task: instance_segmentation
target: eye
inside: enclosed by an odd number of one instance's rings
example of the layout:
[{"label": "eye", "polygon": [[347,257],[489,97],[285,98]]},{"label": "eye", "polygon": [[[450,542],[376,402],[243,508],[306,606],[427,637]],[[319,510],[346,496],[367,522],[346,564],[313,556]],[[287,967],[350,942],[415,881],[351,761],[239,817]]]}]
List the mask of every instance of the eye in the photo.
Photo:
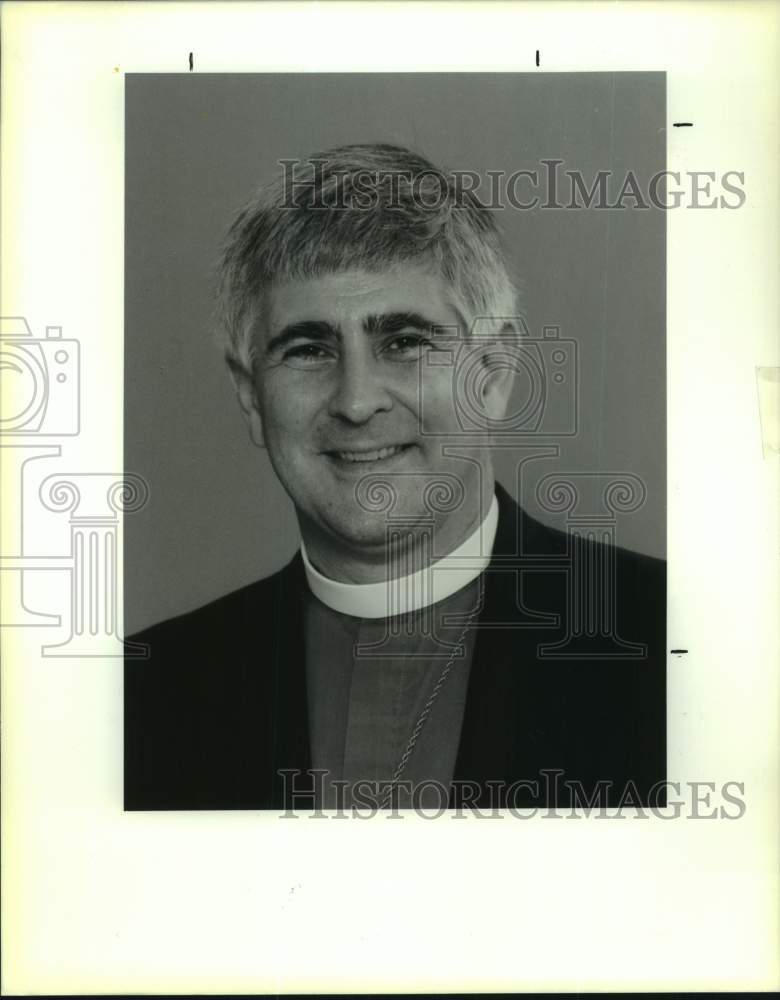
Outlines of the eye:
[{"label": "eye", "polygon": [[298,369],[322,368],[330,364],[334,358],[333,353],[321,344],[313,342],[305,342],[293,346],[286,349],[282,357],[282,361],[286,366]]},{"label": "eye", "polygon": [[433,347],[431,341],[419,334],[411,333],[393,337],[384,347],[384,353],[392,361],[415,361],[420,359],[425,351]]}]

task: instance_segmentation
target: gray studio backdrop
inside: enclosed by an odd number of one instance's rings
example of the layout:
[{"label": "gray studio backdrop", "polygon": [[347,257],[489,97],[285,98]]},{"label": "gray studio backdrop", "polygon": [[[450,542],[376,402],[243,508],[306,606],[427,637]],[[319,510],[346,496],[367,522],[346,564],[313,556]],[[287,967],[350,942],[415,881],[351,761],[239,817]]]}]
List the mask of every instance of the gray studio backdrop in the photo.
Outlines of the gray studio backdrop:
[{"label": "gray studio backdrop", "polygon": [[[298,547],[293,507],[276,481],[265,453],[251,446],[224,365],[213,322],[214,259],[227,224],[258,184],[279,172],[278,160],[345,143],[381,141],[407,145],[450,170],[540,170],[540,159],[563,159],[561,170],[581,170],[589,186],[599,170],[634,171],[646,190],[650,175],[665,168],[665,76],[659,73],[495,74],[133,74],[126,76],[125,469],[145,477],[152,491],[147,507],[125,518],[125,634],[198,605],[280,568]],[[579,346],[579,423],[577,436],[557,438],[560,456],[525,465],[521,500],[532,514],[564,527],[562,516],[540,509],[534,483],[548,473],[633,473],[648,486],[642,508],[618,519],[618,543],[659,557],[665,555],[665,214],[658,209],[636,210],[629,199],[625,210],[503,209],[499,217],[513,269],[523,286],[530,334],[552,325]],[[508,449],[497,454],[497,477],[516,495],[519,451]],[[528,201],[532,189],[520,185],[518,195]]]}]

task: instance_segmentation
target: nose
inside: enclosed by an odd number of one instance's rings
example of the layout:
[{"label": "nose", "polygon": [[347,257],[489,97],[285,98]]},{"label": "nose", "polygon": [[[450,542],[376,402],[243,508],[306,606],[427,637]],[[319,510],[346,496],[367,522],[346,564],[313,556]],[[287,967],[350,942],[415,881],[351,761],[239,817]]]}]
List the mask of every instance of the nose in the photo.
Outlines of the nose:
[{"label": "nose", "polygon": [[328,410],[330,416],[339,418],[353,424],[363,424],[370,420],[376,413],[389,411],[393,405],[393,400],[382,377],[381,364],[369,350],[359,352],[346,352],[337,368],[336,385],[329,401]]}]

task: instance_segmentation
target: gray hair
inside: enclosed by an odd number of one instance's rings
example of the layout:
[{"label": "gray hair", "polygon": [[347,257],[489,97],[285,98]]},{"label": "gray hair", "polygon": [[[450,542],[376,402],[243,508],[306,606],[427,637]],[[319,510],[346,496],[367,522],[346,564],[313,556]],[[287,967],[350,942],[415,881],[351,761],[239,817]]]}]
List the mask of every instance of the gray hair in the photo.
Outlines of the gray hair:
[{"label": "gray hair", "polygon": [[[425,258],[434,263],[472,317],[514,316],[517,294],[509,277],[493,215],[453,174],[448,175],[421,156],[405,148],[386,144],[347,145],[310,156],[308,161],[281,161],[285,174],[259,190],[237,216],[227,234],[220,258],[218,298],[219,318],[227,339],[226,360],[251,372],[253,355],[252,325],[272,284],[354,269],[378,272],[394,264]],[[300,167],[293,174],[288,168],[294,164]]]}]

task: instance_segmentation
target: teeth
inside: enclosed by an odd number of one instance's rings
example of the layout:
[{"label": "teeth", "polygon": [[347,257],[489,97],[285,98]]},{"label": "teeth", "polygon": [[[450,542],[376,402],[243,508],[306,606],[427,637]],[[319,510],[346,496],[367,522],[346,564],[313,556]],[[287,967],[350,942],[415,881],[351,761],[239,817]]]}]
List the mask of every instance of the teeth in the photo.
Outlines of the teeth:
[{"label": "teeth", "polygon": [[339,458],[352,462],[371,462],[385,459],[394,455],[403,450],[403,446],[392,446],[373,451],[357,452],[337,452]]}]

